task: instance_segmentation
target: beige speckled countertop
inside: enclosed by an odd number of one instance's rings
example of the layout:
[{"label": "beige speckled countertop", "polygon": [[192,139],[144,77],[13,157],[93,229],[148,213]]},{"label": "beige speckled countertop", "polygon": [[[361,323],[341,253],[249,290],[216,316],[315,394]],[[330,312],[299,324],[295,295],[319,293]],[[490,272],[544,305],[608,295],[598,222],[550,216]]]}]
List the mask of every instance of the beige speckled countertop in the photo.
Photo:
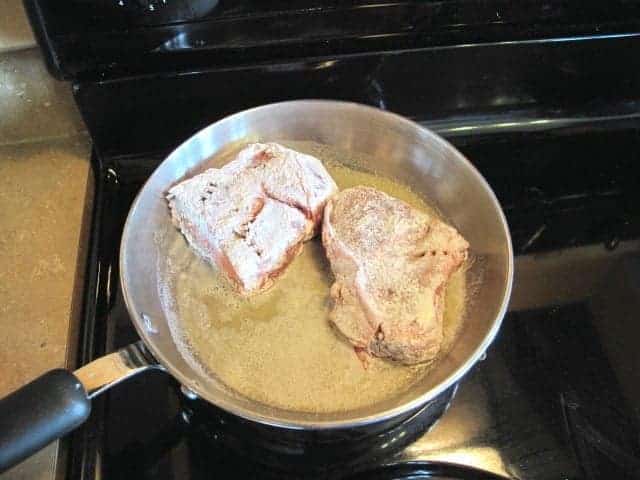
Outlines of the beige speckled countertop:
[{"label": "beige speckled countertop", "polygon": [[0,0],[0,52],[29,48],[35,46],[35,41],[28,22],[24,12],[21,0]]},{"label": "beige speckled countertop", "polygon": [[[89,164],[90,144],[67,84],[54,81],[46,71],[22,11],[21,2],[13,0],[0,0],[0,331],[0,398],[53,367],[72,366],[76,342],[72,335],[77,331],[79,296],[81,292],[92,184]],[[57,442],[1,476],[1,480],[33,479],[40,480],[56,478],[61,472],[57,469],[58,447]]]}]

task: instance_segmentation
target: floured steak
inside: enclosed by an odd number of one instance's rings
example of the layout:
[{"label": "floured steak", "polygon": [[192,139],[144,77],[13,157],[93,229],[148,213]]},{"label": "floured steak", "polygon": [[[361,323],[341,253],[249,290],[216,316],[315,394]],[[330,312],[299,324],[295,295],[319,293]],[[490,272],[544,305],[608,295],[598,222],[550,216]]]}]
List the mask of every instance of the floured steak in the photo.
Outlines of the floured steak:
[{"label": "floured steak", "polygon": [[337,186],[320,161],[315,157],[297,152],[275,143],[253,143],[242,149],[234,160],[220,168],[213,168],[180,183],[169,190],[167,196],[173,222],[185,236],[190,246],[209,262],[219,268],[237,285],[240,292],[246,295],[266,290],[301,250],[304,242],[318,233],[324,207],[329,198],[337,192]]}]

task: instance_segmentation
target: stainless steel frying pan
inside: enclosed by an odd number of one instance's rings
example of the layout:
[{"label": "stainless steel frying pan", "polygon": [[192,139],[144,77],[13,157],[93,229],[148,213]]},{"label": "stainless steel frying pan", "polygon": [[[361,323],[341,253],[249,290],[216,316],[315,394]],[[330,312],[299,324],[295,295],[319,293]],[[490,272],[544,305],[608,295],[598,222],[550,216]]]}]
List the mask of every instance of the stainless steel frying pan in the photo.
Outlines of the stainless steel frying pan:
[{"label": "stainless steel frying pan", "polygon": [[[481,357],[497,333],[510,296],[513,271],[513,255],[508,227],[499,204],[489,185],[467,159],[448,143],[433,133],[398,115],[354,103],[309,100],[278,103],[243,111],[219,121],[195,134],[170,154],[148,180],[131,207],[123,233],[120,254],[120,272],[123,295],[133,323],[142,340],[85,366],[73,373],[62,370],[51,371],[0,401],[0,472],[78,426],[89,416],[91,398],[125,379],[149,368],[164,369],[183,386],[185,391],[244,419],[288,430],[313,431],[332,429],[356,429],[404,418],[457,382]],[[474,255],[483,260],[471,266],[470,275],[481,276],[475,269],[482,268],[482,280],[463,329],[452,348],[419,384],[393,398],[370,407],[339,413],[311,414],[273,408],[236,394],[220,382],[197,371],[183,358],[170,332],[161,304],[158,291],[159,262],[165,254],[156,239],[173,229],[164,196],[169,187],[229,143],[241,141],[247,137],[266,141],[299,140],[318,142],[367,155],[369,169],[411,186],[417,192],[424,194],[469,241]]]}]

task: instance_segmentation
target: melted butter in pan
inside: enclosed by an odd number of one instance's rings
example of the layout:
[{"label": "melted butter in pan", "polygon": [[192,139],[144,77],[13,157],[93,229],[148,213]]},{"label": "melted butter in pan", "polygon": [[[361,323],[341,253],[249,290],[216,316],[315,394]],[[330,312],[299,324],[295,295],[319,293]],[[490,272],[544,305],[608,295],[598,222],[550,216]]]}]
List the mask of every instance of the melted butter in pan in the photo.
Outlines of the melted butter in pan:
[{"label": "melted butter in pan", "polygon": [[[332,280],[331,271],[319,238],[307,242],[302,252],[269,291],[247,299],[237,295],[230,284],[212,267],[192,252],[180,235],[170,250],[171,276],[170,285],[177,322],[175,329],[189,348],[184,354],[190,356],[206,370],[240,394],[271,406],[292,410],[321,413],[343,411],[369,406],[404,391],[429,372],[428,365],[406,366],[374,358],[366,371],[356,356],[351,345],[329,325],[328,316],[330,307],[329,290]],[[321,159],[341,189],[359,185],[371,186],[403,200],[417,208],[434,213],[425,200],[403,185],[358,169],[352,162],[337,162],[342,157],[327,146],[305,142],[282,142],[287,146],[316,156]],[[461,325],[464,314],[466,285],[464,269],[460,269],[450,280],[446,293],[444,322],[445,332],[444,350],[451,344]]]}]

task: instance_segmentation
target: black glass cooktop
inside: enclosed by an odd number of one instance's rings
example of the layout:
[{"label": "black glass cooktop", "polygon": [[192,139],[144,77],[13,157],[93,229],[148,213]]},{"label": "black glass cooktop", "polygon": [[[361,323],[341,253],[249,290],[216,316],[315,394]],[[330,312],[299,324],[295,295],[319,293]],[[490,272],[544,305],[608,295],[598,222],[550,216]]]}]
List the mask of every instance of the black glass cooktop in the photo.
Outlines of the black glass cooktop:
[{"label": "black glass cooktop", "polygon": [[[636,346],[640,331],[635,315],[640,308],[640,206],[640,122],[611,120],[526,133],[517,131],[451,136],[451,140],[478,166],[498,195],[511,226],[516,254],[515,284],[511,305],[498,337],[483,360],[462,380],[456,393],[442,403],[440,420],[426,419],[401,426],[356,463],[304,470],[311,451],[292,461],[270,461],[223,421],[201,421],[171,378],[159,372],[146,374],[114,389],[96,401],[90,422],[71,437],[68,479],[123,478],[176,479],[225,478],[342,478],[357,474],[361,478],[486,478],[462,467],[470,467],[514,479],[631,479],[640,477],[640,391],[637,380],[640,355]],[[83,361],[136,340],[118,289],[117,259],[119,235],[129,206],[140,186],[163,156],[94,158],[98,177],[89,289],[81,352]]]}]

